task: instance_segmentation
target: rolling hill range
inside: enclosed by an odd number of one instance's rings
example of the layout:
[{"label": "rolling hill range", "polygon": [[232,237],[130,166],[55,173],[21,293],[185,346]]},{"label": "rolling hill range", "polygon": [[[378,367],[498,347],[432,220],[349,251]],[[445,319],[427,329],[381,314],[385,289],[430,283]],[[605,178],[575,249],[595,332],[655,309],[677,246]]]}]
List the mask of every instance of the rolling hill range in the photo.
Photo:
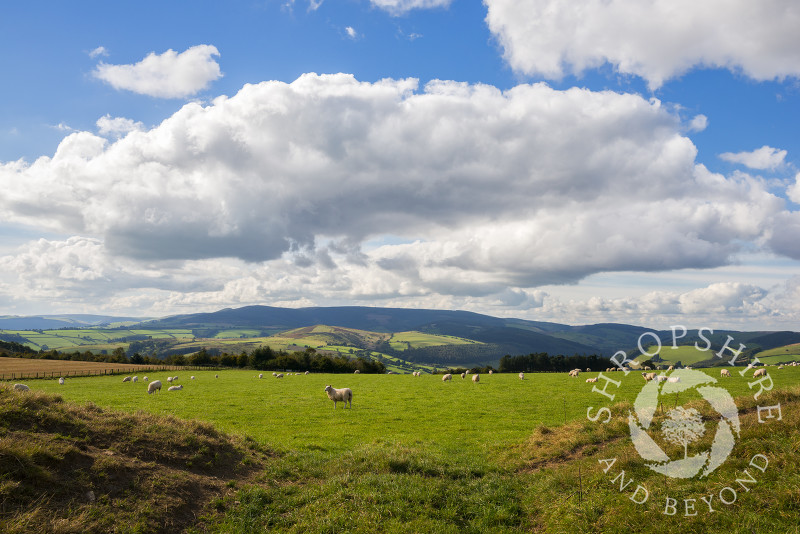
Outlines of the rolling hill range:
[{"label": "rolling hill range", "polygon": [[[140,319],[125,317],[74,315],[23,317],[0,317],[0,339],[25,344],[35,350],[111,351],[120,345],[130,352],[161,355],[193,353],[203,348],[220,352],[237,353],[268,345],[278,350],[301,350],[308,348],[351,355],[362,351],[383,358],[401,360],[417,365],[448,365],[459,366],[494,364],[503,356],[545,352],[551,355],[596,355],[608,357],[621,350],[638,356],[637,342],[642,334],[654,332],[666,348],[672,344],[672,332],[625,324],[606,323],[578,326],[512,318],[501,318],[465,311],[361,307],[317,307],[293,309],[262,306],[249,306],[213,312],[170,316],[157,319]],[[800,342],[800,333],[791,331],[771,332],[703,331],[692,330],[679,340],[680,345],[711,345],[706,358],[713,364],[713,354],[731,338],[730,348],[738,349],[740,343],[746,344],[745,357]],[[649,334],[642,339],[652,342]]]}]

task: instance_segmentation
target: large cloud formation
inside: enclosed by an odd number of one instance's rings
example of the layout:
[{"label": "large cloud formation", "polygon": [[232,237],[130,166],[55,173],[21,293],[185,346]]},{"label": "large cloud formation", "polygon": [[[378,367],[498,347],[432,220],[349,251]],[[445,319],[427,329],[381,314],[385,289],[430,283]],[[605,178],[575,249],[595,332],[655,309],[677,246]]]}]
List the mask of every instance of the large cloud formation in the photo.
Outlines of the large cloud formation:
[{"label": "large cloud formation", "polygon": [[800,4],[793,0],[703,0],[575,0],[567,2],[559,0],[483,0],[488,9],[487,22],[503,48],[505,58],[513,69],[526,74],[556,79],[610,63],[622,73],[640,76],[655,88],[695,67],[720,67],[743,73],[758,81],[800,76]]},{"label": "large cloud formation", "polygon": [[[741,173],[726,178],[695,163],[696,150],[676,116],[656,102],[636,95],[573,89],[558,91],[544,84],[520,85],[504,92],[490,86],[435,80],[421,89],[414,79],[361,82],[346,74],[307,74],[290,83],[272,81],[243,87],[235,96],[218,98],[206,106],[191,102],[153,129],[134,128],[116,141],[83,131],[66,136],[52,157],[0,164],[1,220],[75,237],[62,241],[41,241],[2,261],[6,268],[20,273],[29,293],[48,289],[37,281],[48,277],[68,280],[61,288],[77,299],[85,283],[112,296],[123,286],[174,292],[170,305],[190,304],[203,291],[206,305],[264,301],[301,303],[312,292],[317,303],[339,299],[424,298],[429,307],[489,297],[500,306],[545,306],[542,285],[574,282],[594,273],[705,268],[728,264],[743,248],[762,247],[797,257],[795,225],[775,222],[797,218],[760,180]],[[152,298],[140,291],[129,299]]]}]

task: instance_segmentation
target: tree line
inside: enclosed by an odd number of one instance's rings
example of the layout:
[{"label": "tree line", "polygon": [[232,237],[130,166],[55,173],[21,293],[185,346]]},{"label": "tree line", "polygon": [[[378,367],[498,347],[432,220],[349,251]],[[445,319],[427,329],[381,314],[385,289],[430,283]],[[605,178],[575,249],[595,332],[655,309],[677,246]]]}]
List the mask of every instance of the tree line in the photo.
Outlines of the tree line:
[{"label": "tree line", "polygon": [[499,362],[499,372],[567,372],[578,367],[582,370],[589,369],[596,372],[602,371],[610,366],[609,359],[596,355],[579,355],[567,356],[561,355],[551,356],[544,352],[518,356],[504,355]]},{"label": "tree line", "polygon": [[136,352],[129,357],[124,348],[118,347],[108,354],[96,354],[89,351],[60,352],[54,349],[36,352],[26,346],[13,343],[1,342],[0,349],[5,349],[5,345],[13,345],[13,350],[6,351],[9,356],[38,359],[84,361],[110,363],[129,363],[133,364],[214,367],[229,367],[260,370],[279,371],[334,373],[352,373],[357,370],[364,374],[386,373],[386,367],[382,362],[369,359],[362,356],[351,358],[341,355],[320,354],[313,348],[292,352],[274,350],[267,346],[257,348],[250,352],[243,351],[239,354],[231,354],[203,348],[192,354],[174,354],[161,358],[154,355],[143,355]]}]

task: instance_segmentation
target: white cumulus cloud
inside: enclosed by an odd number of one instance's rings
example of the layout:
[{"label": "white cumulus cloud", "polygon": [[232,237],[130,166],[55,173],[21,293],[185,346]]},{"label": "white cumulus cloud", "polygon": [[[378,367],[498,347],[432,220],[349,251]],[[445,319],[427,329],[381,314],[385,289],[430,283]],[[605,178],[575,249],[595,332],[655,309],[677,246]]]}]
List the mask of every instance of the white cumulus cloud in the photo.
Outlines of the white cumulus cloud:
[{"label": "white cumulus cloud", "polygon": [[514,70],[531,75],[557,79],[610,63],[620,72],[643,77],[653,89],[695,67],[726,68],[760,81],[800,76],[800,4],[792,0],[766,0],[755,2],[748,0],[582,0],[483,0],[488,9],[487,24],[503,48],[505,58]]},{"label": "white cumulus cloud", "polygon": [[726,161],[743,165],[749,168],[761,170],[772,170],[782,165],[787,154],[787,151],[774,148],[765,145],[765,146],[750,152],[746,152],[732,153],[728,152],[720,154],[719,157]]},{"label": "white cumulus cloud", "polygon": [[101,62],[93,72],[94,76],[115,88],[127,90],[137,93],[162,98],[181,98],[190,96],[208,87],[210,83],[222,76],[219,65],[214,58],[220,56],[217,48],[211,45],[198,45],[179,53],[171,49],[161,54],[151,53],[142,60],[134,64],[116,65]]},{"label": "white cumulus cloud", "polygon": [[122,117],[112,117],[107,114],[96,121],[98,131],[101,135],[108,136],[121,137],[133,131],[143,130],[144,126],[143,123]]},{"label": "white cumulus cloud", "polygon": [[[484,296],[497,307],[547,308],[548,299],[535,289],[544,285],[573,283],[595,273],[707,268],[728,264],[744,248],[763,247],[795,258],[800,226],[780,222],[796,218],[762,182],[741,172],[727,178],[695,163],[696,147],[682,133],[682,120],[660,104],[637,95],[574,89],[559,91],[544,84],[520,85],[503,92],[491,86],[437,80],[420,89],[415,79],[362,82],[347,74],[305,74],[290,84],[276,81],[244,86],[235,96],[218,98],[208,105],[189,103],[151,130],[122,121],[120,128],[137,127],[115,141],[85,131],[66,135],[53,156],[0,164],[0,217],[6,222],[78,237],[65,245],[51,240],[25,257],[54,257],[45,269],[10,263],[31,288],[36,277],[51,277],[65,250],[83,248],[67,279],[86,284],[90,273],[107,288],[146,287],[178,306],[205,303],[299,302],[313,294],[315,302],[403,302],[409,305],[456,306]],[[167,279],[149,274],[145,265],[171,273]],[[134,297],[115,289],[120,300]]]}]

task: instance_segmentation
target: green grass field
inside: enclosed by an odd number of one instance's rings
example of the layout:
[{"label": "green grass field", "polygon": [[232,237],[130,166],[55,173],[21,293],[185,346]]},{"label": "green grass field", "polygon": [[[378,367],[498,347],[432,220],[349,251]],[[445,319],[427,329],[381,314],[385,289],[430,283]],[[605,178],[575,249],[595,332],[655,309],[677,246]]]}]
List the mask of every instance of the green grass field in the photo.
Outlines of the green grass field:
[{"label": "green grass field", "polygon": [[[482,375],[480,384],[457,377],[446,383],[437,375],[305,375],[258,379],[256,371],[193,372],[177,371],[183,391],[167,392],[166,373],[151,374],[165,383],[162,392],[147,396],[145,383],[122,383],[122,376],[71,379],[61,386],[54,380],[29,381],[32,390],[56,393],[65,399],[132,414],[144,413],[205,421],[226,432],[249,437],[270,453],[258,475],[246,482],[231,482],[230,491],[215,498],[200,516],[200,525],[186,532],[244,533],[255,532],[602,532],[798,532],[800,385],[800,368],[768,369],[776,390],[761,397],[760,403],[785,403],[784,422],[768,425],[755,423],[753,391],[737,369],[720,382],[735,398],[743,420],[743,433],[730,459],[706,480],[668,480],[646,468],[630,443],[625,415],[644,384],[640,372],[608,374],[621,382],[613,402],[591,390],[595,386],[584,381],[598,373],[583,373],[576,379],[563,374],[528,374],[523,382],[511,374]],[[711,514],[702,512],[699,496],[731,484],[755,453],[768,453],[773,464],[751,492],[740,492],[738,503]],[[634,504],[597,462],[604,458],[620,458],[614,468],[650,488],[652,501],[645,507]],[[665,516],[662,512],[665,497],[696,498],[698,516]],[[335,409],[322,390],[326,384],[353,389],[353,409]],[[611,406],[616,418],[606,426],[587,420],[587,407]],[[155,436],[170,436],[170,426],[150,424],[147,429]],[[696,398],[688,394],[679,399],[681,405]],[[678,398],[664,397],[668,409]],[[125,500],[107,506],[123,509]],[[719,369],[707,373],[719,379]]]}]

